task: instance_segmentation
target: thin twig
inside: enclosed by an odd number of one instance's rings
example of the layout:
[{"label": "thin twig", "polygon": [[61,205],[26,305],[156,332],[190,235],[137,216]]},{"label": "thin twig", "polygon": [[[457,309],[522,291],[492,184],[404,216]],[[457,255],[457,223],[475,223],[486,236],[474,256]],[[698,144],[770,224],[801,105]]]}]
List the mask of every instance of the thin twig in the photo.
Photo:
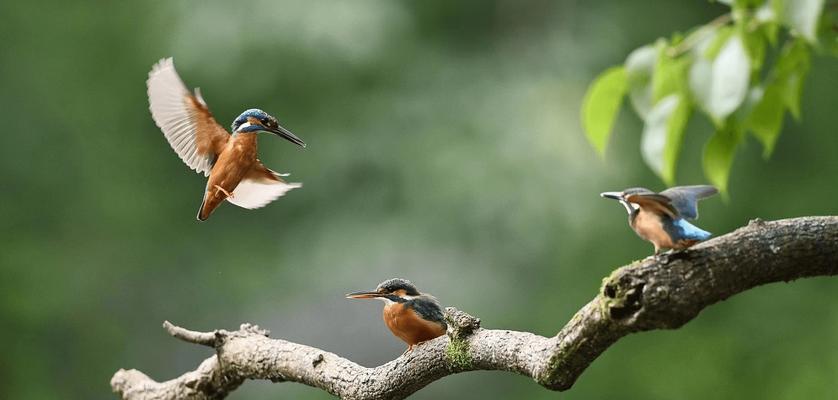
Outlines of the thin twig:
[{"label": "thin twig", "polygon": [[689,50],[705,39],[708,35],[713,33],[718,28],[732,22],[732,14],[728,13],[719,16],[710,22],[702,26],[688,36],[677,45],[667,50],[667,55],[670,57],[677,57]]},{"label": "thin twig", "polygon": [[216,347],[218,340],[218,331],[210,332],[201,332],[189,330],[175,325],[168,321],[164,321],[163,326],[171,336],[190,343],[199,344],[211,347]]}]

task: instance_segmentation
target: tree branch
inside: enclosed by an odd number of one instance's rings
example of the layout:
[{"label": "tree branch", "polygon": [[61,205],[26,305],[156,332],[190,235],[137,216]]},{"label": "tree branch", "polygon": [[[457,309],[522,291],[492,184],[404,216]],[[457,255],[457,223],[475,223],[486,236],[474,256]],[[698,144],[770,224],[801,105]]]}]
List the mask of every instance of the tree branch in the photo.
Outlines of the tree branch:
[{"label": "tree branch", "polygon": [[112,389],[124,399],[222,399],[247,379],[268,379],[275,382],[292,381],[319,388],[344,399],[402,399],[438,379],[451,374],[475,370],[504,370],[528,376],[550,390],[567,390],[597,357],[620,338],[631,333],[656,329],[676,329],[697,316],[705,307],[762,284],[806,277],[838,275],[838,217],[806,217],[769,222],[756,220],[734,232],[697,245],[688,250],[649,257],[616,270],[604,280],[600,293],[574,316],[556,336],[549,338],[525,332],[482,329],[478,319],[454,308],[447,308],[449,334],[416,347],[414,351],[376,368],[367,368],[323,350],[279,339],[269,339],[267,331],[246,323],[236,331],[193,332],[165,322],[164,326],[171,335],[186,341],[216,348],[216,355],[205,360],[197,369],[172,380],[157,383],[137,370],[118,370],[111,380]]},{"label": "tree branch", "polygon": [[199,344],[212,347],[215,347],[220,339],[220,337],[225,334],[220,331],[208,332],[206,333],[188,330],[174,325],[168,321],[164,321],[163,326],[171,336],[190,343]]}]

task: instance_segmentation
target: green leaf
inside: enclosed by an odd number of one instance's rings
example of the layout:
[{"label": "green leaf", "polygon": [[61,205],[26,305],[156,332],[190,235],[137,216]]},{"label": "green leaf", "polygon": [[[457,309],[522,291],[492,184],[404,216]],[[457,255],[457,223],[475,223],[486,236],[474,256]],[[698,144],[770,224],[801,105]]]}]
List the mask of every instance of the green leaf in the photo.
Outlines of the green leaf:
[{"label": "green leaf", "polygon": [[826,54],[834,57],[838,57],[838,12],[824,14],[821,21],[818,35],[821,46],[821,50]]},{"label": "green leaf", "polygon": [[799,74],[794,74],[787,77],[786,80],[785,85],[783,85],[783,97],[784,103],[794,118],[799,121],[801,117],[801,112],[800,105],[802,94],[803,76]]},{"label": "green leaf", "polygon": [[691,107],[686,98],[677,94],[672,94],[659,101],[649,114],[643,131],[641,143],[641,153],[647,165],[668,184],[674,184],[677,159],[683,139],[685,127],[690,115]]},{"label": "green leaf", "polygon": [[759,23],[759,29],[771,45],[774,47],[777,43],[779,28],[780,13],[782,12],[782,5],[780,0],[765,0],[765,2],[754,11],[754,20]]},{"label": "green leaf", "polygon": [[795,119],[799,120],[801,115],[800,106],[800,102],[803,82],[809,70],[811,62],[811,56],[809,48],[803,40],[792,40],[784,46],[776,66],[776,73],[775,80],[783,84],[783,102]]},{"label": "green leaf", "polygon": [[709,39],[703,52],[703,57],[709,60],[714,60],[723,46],[734,32],[733,28],[728,26],[718,28],[715,34],[711,39]]},{"label": "green leaf", "polygon": [[687,69],[689,65],[689,59],[685,57],[675,58],[666,55],[666,46],[661,46],[658,51],[657,61],[652,79],[652,97],[655,103],[673,93],[682,91],[686,86]]},{"label": "green leaf", "polygon": [[767,43],[766,35],[761,29],[750,31],[743,26],[740,30],[740,35],[750,60],[752,75],[757,75],[761,69],[765,59]]},{"label": "green leaf", "polygon": [[[724,44],[715,59],[711,61],[704,57],[698,57],[692,65],[689,72],[689,87],[695,99],[700,106],[711,118],[717,126],[740,106],[746,97],[750,81],[751,63],[740,35],[733,35]],[[708,41],[696,47],[697,54],[705,54]]]},{"label": "green leaf", "polygon": [[771,8],[774,14],[774,21],[779,22],[783,21],[786,18],[784,13],[785,11],[785,4],[784,4],[786,0],[767,0],[766,2]]},{"label": "green leaf", "polygon": [[801,36],[811,43],[817,43],[816,33],[824,5],[824,0],[785,0],[782,14],[784,23],[795,31]]},{"label": "green leaf", "polygon": [[690,117],[692,109],[690,102],[683,96],[679,98],[679,102],[677,107],[669,119],[667,126],[667,137],[663,157],[664,162],[662,178],[667,184],[672,185],[675,181],[675,177],[677,161],[683,141],[686,125]]},{"label": "green leaf", "polygon": [[761,26],[760,30],[762,31],[769,43],[772,47],[776,47],[778,40],[779,28],[779,24],[772,22],[768,22]]},{"label": "green leaf", "polygon": [[803,39],[793,39],[785,44],[780,54],[774,71],[766,86],[754,88],[748,102],[752,107],[742,107],[746,116],[744,125],[763,145],[763,156],[767,158],[772,152],[782,128],[785,110],[789,110],[796,119],[800,117],[800,100],[803,81],[810,65],[810,50]]},{"label": "green leaf", "polygon": [[832,37],[826,42],[824,47],[827,54],[833,57],[838,57],[838,34],[833,33]]},{"label": "green leaf", "polygon": [[666,145],[667,129],[670,118],[677,108],[680,101],[678,95],[670,95],[658,102],[649,114],[644,127],[641,140],[641,154],[645,162],[655,173],[663,178],[664,164],[664,154]]},{"label": "green leaf", "polygon": [[730,6],[734,6],[739,8],[743,8],[751,6],[757,4],[763,0],[715,0],[716,2]]},{"label": "green leaf", "polygon": [[609,69],[600,74],[590,86],[583,101],[582,114],[582,121],[589,141],[601,155],[604,155],[607,143],[627,88],[626,72],[624,67],[618,66]]},{"label": "green leaf", "polygon": [[738,124],[745,124],[756,106],[761,100],[765,89],[761,86],[757,86],[751,88],[743,103],[729,119],[731,119]]},{"label": "green leaf", "polygon": [[741,134],[736,128],[729,124],[716,131],[704,148],[703,164],[705,175],[711,183],[715,185],[723,193],[727,193],[727,187],[730,171],[735,153],[735,150],[740,140]]},{"label": "green leaf", "polygon": [[782,7],[782,5],[778,3],[778,0],[763,0],[765,1],[755,9],[753,13],[753,17],[758,23],[762,24],[778,20],[778,7]]},{"label": "green leaf", "polygon": [[737,6],[744,9],[747,9],[755,7],[761,4],[764,0],[737,0],[733,3]]},{"label": "green leaf", "polygon": [[759,88],[760,94],[759,99],[747,119],[746,126],[763,145],[763,156],[766,158],[770,156],[782,128],[784,112],[785,112],[783,102],[784,88],[782,84],[778,83],[773,83],[763,90]]},{"label": "green leaf", "polygon": [[653,105],[652,88],[651,82],[657,58],[657,50],[654,45],[647,45],[637,49],[630,53],[625,62],[628,84],[628,91],[631,104],[635,111],[641,118],[645,120]]}]

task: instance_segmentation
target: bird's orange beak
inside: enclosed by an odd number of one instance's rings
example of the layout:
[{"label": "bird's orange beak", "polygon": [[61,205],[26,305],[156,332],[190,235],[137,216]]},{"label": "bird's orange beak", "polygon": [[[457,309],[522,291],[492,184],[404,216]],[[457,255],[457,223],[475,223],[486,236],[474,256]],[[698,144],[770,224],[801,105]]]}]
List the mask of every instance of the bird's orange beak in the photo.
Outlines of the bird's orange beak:
[{"label": "bird's orange beak", "polygon": [[376,291],[361,291],[359,292],[355,292],[346,294],[346,298],[357,299],[365,299],[382,297],[384,295]]}]

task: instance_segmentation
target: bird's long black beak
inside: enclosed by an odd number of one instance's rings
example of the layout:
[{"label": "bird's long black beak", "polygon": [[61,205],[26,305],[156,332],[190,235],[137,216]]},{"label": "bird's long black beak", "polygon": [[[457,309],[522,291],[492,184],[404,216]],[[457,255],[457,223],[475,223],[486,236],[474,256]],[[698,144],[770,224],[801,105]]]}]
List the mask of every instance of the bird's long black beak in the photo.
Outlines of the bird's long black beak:
[{"label": "bird's long black beak", "polygon": [[268,129],[268,131],[277,135],[300,146],[305,148],[306,144],[299,138],[291,132],[281,126],[277,126],[277,129]]},{"label": "bird's long black beak", "polygon": [[622,193],[620,192],[604,192],[599,195],[604,198],[608,198],[618,200],[622,200]]},{"label": "bird's long black beak", "polygon": [[362,291],[356,292],[346,294],[346,298],[356,299],[360,299],[377,298],[385,295],[381,293],[376,291]]}]

